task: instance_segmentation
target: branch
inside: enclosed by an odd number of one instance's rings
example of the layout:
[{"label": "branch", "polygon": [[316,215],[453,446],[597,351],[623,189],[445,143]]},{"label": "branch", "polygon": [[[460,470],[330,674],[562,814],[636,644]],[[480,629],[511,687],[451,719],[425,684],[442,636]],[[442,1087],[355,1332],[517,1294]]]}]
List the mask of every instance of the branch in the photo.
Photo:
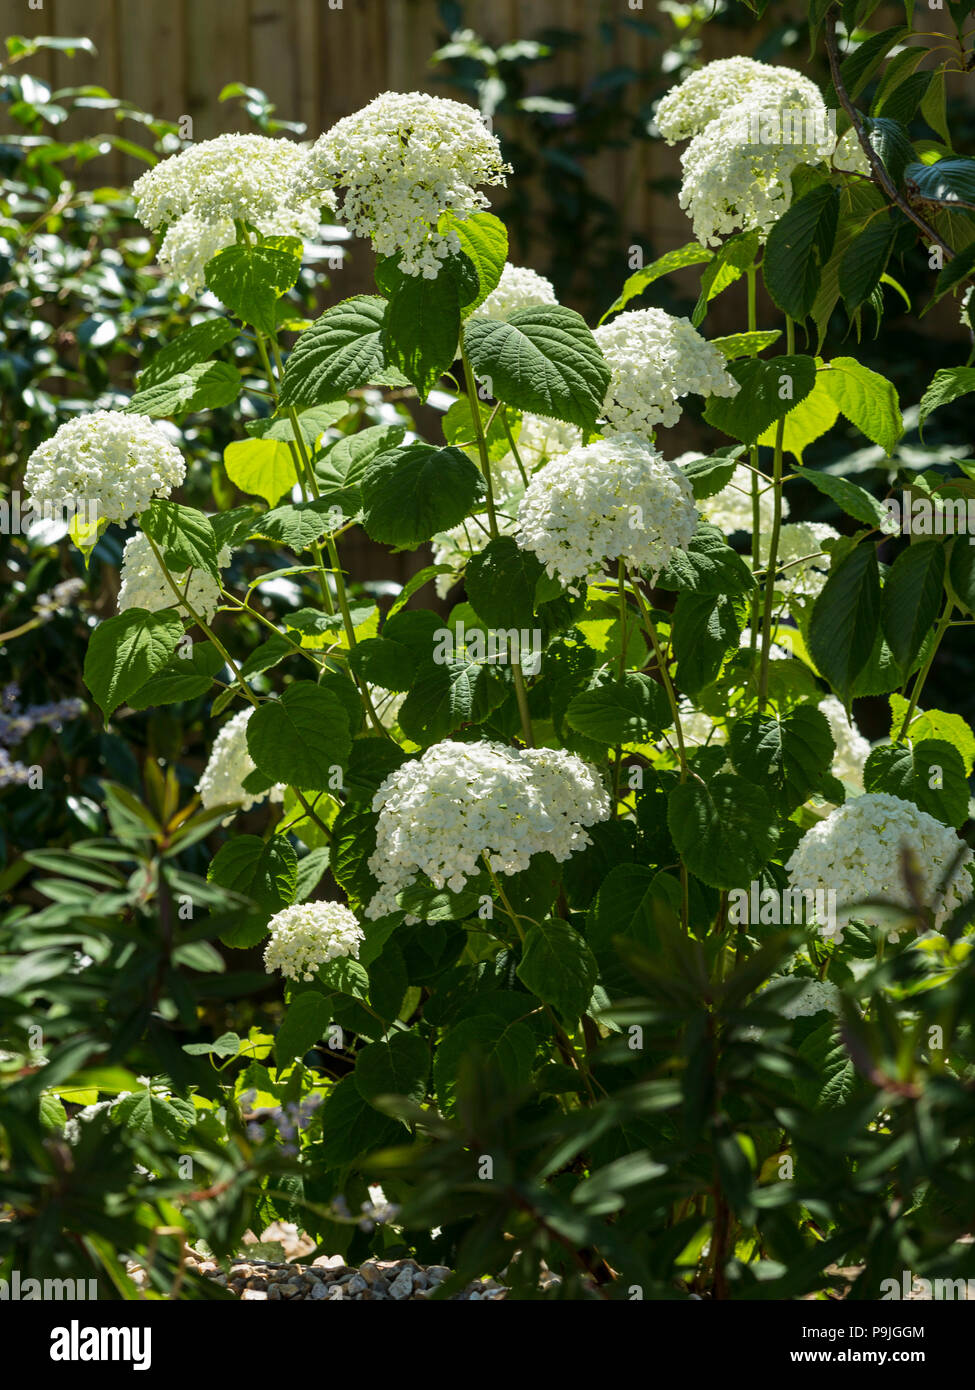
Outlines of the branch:
[{"label": "branch", "polygon": [[923,219],[898,190],[880,158],[864,131],[861,120],[845,88],[840,75],[840,59],[836,31],[836,11],[832,7],[825,16],[825,38],[833,85],[840,103],[850,120],[860,145],[870,165],[873,178],[891,202],[897,206],[920,230],[929,241],[939,246],[949,260],[954,258],[955,252],[932,227]]}]

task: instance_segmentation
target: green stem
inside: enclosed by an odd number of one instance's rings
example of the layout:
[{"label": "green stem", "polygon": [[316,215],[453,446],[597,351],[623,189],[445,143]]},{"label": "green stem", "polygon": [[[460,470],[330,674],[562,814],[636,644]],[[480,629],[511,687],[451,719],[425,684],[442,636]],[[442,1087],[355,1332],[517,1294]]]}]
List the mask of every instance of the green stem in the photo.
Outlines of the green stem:
[{"label": "green stem", "polygon": [[[770,539],[762,618],[762,649],[760,655],[760,666],[758,700],[758,713],[763,713],[767,702],[772,620],[782,509],[782,468],[785,415],[777,423],[773,461],[773,521]],[[786,315],[786,354],[791,355],[794,351],[795,330],[792,318]]]},{"label": "green stem", "polygon": [[949,600],[943,612],[936,628],[930,653],[914,684],[907,709],[897,737],[897,743],[903,740],[914,717],[918,702],[929,674],[942,639],[950,624],[953,605]]},{"label": "green stem", "polygon": [[195,624],[201,629],[232,671],[236,683],[250,703],[256,707],[259,702],[244,680],[238,667],[226,649],[199,613],[194,609],[185,593],[181,591],[173,578],[157,545],[152,537],[144,533],[156,558],[164,577],[177,598],[179,605],[187,611]]},{"label": "green stem", "polygon": [[[461,357],[481,467],[485,480],[487,509],[491,539],[499,539],[499,532],[495,508],[492,476],[488,446],[481,413],[475,377],[466,353],[462,351]],[[519,654],[511,656],[512,674],[523,739],[527,747],[534,747],[535,743],[527,695],[527,690]],[[507,436],[511,439],[510,429]]]}]

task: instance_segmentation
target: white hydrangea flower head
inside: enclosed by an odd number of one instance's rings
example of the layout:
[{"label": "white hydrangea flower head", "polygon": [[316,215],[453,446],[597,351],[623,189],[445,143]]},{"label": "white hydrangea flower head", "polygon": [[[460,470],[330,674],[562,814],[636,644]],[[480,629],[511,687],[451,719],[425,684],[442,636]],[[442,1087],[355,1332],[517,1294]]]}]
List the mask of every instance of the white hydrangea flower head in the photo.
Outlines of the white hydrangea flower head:
[{"label": "white hydrangea flower head", "polygon": [[[267,797],[273,802],[282,802],[284,789],[280,784],[269,791],[253,794],[246,791],[242,784],[256,768],[247,748],[247,724],[254,711],[254,707],[248,707],[232,717],[217,733],[209,759],[196,788],[204,808],[237,802],[241,803],[240,810],[247,811]],[[230,816],[222,822],[228,825],[234,817]]]},{"label": "white hydrangea flower head", "polygon": [[[712,496],[698,500],[698,506],[704,519],[724,532],[727,537],[740,533],[753,533],[752,492],[752,471],[746,465],[738,464],[727,484]],[[770,484],[760,478],[759,483],[759,512],[761,533],[770,533],[774,518],[774,490]],[[781,514],[784,519],[789,513],[789,502],[783,497]]]},{"label": "white hydrangea flower head", "polygon": [[[185,613],[190,609],[178,601],[160,565],[148,537],[139,531],[126,542],[122,557],[120,590],[118,596],[118,612],[136,608],[154,611],[176,606]],[[194,569],[172,574],[173,580],[188,601],[189,606],[208,621],[213,617],[219,604],[219,586],[217,580],[205,569]],[[218,554],[218,563],[222,569],[231,563],[231,549],[225,545]]]},{"label": "white hydrangea flower head", "polygon": [[75,418],[60,426],[53,436],[38,446],[29,457],[23,483],[36,507],[90,509],[89,514],[110,522],[123,522],[145,510],[154,497],[168,498],[172,489],[182,484],[186,469],[182,453],[149,416],[100,409]]},{"label": "white hydrangea flower head", "polygon": [[[312,190],[308,188],[296,198],[293,190],[308,184],[308,150],[290,140],[254,134],[233,133],[192,144],[181,152],[161,161],[136,181],[132,188],[139,220],[154,232],[189,213],[204,221],[214,222],[240,220],[257,226],[265,219],[277,217],[285,205],[294,202],[306,212],[312,203]],[[335,205],[326,188],[316,192],[315,206]]]},{"label": "white hydrangea flower head", "polygon": [[[839,539],[840,533],[833,527],[825,523],[797,522],[781,526],[776,563],[782,576],[779,582],[781,588],[794,598],[815,598],[822,590],[828,577],[831,557],[822,551],[823,541]],[[763,531],[759,544],[761,563],[767,564],[770,551],[771,533]]]},{"label": "white hydrangea flower head", "polygon": [[[170,224],[158,252],[159,263],[173,280],[179,283],[188,295],[197,295],[206,287],[206,264],[222,251],[236,242],[237,230],[231,218],[204,218],[192,210]],[[310,242],[317,238],[320,227],[320,211],[317,205],[309,204],[302,207],[282,207],[254,221],[262,237],[287,236]]]},{"label": "white hydrangea flower head", "polygon": [[727,108],[696,135],[680,158],[684,174],[678,202],[691,218],[695,235],[704,246],[719,246],[723,237],[737,231],[757,231],[763,239],[777,220],[788,210],[792,200],[791,174],[800,164],[817,163],[833,150],[833,136],[825,144],[805,141],[756,143],[750,139],[750,121],[761,114],[746,103]]},{"label": "white hydrangea flower head", "polygon": [[492,742],[462,743],[448,740],[431,746],[421,757],[404,764],[384,780],[371,804],[379,814],[376,851],[368,865],[381,887],[365,911],[371,920],[398,910],[397,895],[414,883],[421,873],[438,888],[458,892],[483,869],[485,854],[493,872],[509,876],[527,867],[533,855],[545,851],[561,862],[591,842],[585,828],[610,816],[610,800],[595,770],[574,755],[554,749],[519,749]]},{"label": "white hydrangea flower head", "polygon": [[650,435],[655,425],[673,426],[682,413],[678,400],[688,394],[734,397],[741,387],[727,371],[727,361],[720,350],[701,336],[687,318],[677,318],[658,308],[623,312],[610,323],[596,328],[593,333],[612,374],[603,407],[604,434],[631,433]]},{"label": "white hydrangea flower head", "polygon": [[838,170],[856,173],[869,178],[872,174],[870,163],[857,138],[855,130],[851,127],[837,142],[832,154],[832,163]]},{"label": "white hydrangea flower head", "polygon": [[[687,696],[681,696],[678,702],[678,708],[684,744],[688,747],[714,746],[725,744],[728,737],[726,729],[716,724],[709,714],[695,706]],[[662,740],[658,747],[673,747],[676,743],[676,733],[668,739]]]},{"label": "white hydrangea flower head", "polygon": [[[831,982],[810,979],[803,981],[804,987],[801,992],[777,1007],[782,1016],[789,1019],[809,1017],[821,1012],[826,1012],[839,1015],[840,1009],[841,992],[837,986]],[[757,1000],[773,985],[784,978],[794,982],[801,977],[794,976],[776,976],[758,992]]]},{"label": "white hydrangea flower head", "polygon": [[[851,799],[805,833],[786,865],[792,886],[802,890],[835,892],[836,914],[832,930],[821,925],[824,934],[838,933],[853,917],[869,921],[872,908],[855,905],[867,898],[883,898],[905,908],[911,907],[903,882],[901,852],[911,850],[923,900],[933,910],[935,928],[939,928],[954,909],[972,896],[972,881],[967,867],[974,860],[971,852],[953,830],[907,800],[883,793],[868,793]],[[961,848],[965,851],[940,901],[936,901],[943,879]]]},{"label": "white hydrangea flower head", "polygon": [[699,134],[713,120],[727,109],[749,99],[772,109],[778,109],[798,96],[800,102],[814,109],[823,102],[815,84],[793,69],[768,65],[743,55],[713,61],[694,72],[664,96],[655,113],[655,123],[668,144],[673,144]]},{"label": "white hydrangea flower head", "polygon": [[406,697],[406,692],[392,692],[377,685],[369,685],[368,690],[375,711],[383,727],[392,730],[397,723],[400,709]]},{"label": "white hydrangea flower head", "polygon": [[556,305],[558,302],[554,287],[550,280],[529,268],[518,267],[506,262],[498,285],[475,311],[475,315],[502,321],[506,321],[509,315],[516,310],[545,305]]},{"label": "white hydrangea flower head", "polygon": [[404,93],[386,92],[352,115],[340,120],[311,146],[307,171],[301,171],[294,184],[295,196],[306,200],[312,191],[335,189],[343,191],[337,214],[353,233],[369,238],[378,256],[400,253],[400,267],[406,275],[436,278],[444,258],[460,249],[456,234],[441,234],[437,228],[439,217],[448,210],[461,220],[490,205],[477,186],[504,184],[511,167],[504,163],[499,144],[475,108],[462,103],[417,92]]},{"label": "white hydrangea flower head", "polygon": [[[451,572],[437,576],[435,587],[440,598],[446,598],[450,590],[459,580],[472,556],[481,552],[491,540],[486,517],[467,520],[432,538],[433,563],[451,565]],[[582,431],[577,426],[528,413],[523,416],[516,444],[523,468],[529,475],[544,463],[582,443]],[[496,517],[499,534],[503,536],[514,535],[518,528],[517,509],[525,491],[525,483],[514,455],[510,452],[491,465]]]},{"label": "white hydrangea flower head", "polygon": [[606,561],[622,558],[630,568],[660,572],[675,549],[688,547],[696,529],[697,513],[688,479],[637,434],[622,434],[573,449],[551,461],[533,475],[519,507],[516,540],[521,548],[534,552],[551,577],[556,575],[574,591],[586,577],[600,573]]},{"label": "white hydrangea flower head", "polygon": [[267,973],[279,970],[286,979],[313,981],[319,967],[339,957],[357,958],[360,944],[364,939],[364,934],[354,914],[345,906],[335,902],[315,901],[286,907],[274,915],[268,924],[270,937],[263,956]]},{"label": "white hydrangea flower head", "polygon": [[864,764],[871,750],[871,744],[860,732],[853,720],[848,716],[840,700],[831,694],[819,702],[818,708],[827,718],[834,741],[835,751],[832,767],[832,774],[841,780],[862,788]]}]

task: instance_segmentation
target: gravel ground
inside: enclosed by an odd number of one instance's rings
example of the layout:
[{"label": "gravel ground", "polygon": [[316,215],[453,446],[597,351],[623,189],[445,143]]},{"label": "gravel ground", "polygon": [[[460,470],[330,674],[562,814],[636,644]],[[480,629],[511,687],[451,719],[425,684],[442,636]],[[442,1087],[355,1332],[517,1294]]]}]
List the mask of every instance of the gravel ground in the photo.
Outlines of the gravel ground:
[{"label": "gravel ground", "polygon": [[[445,1266],[421,1266],[412,1258],[390,1261],[371,1259],[356,1267],[347,1265],[341,1256],[319,1256],[310,1264],[237,1257],[225,1271],[217,1262],[191,1253],[186,1264],[191,1271],[211,1279],[235,1293],[244,1301],[312,1300],[397,1301],[428,1299],[452,1272]],[[462,1301],[491,1301],[504,1298],[508,1290],[495,1279],[473,1282],[451,1299]]]}]

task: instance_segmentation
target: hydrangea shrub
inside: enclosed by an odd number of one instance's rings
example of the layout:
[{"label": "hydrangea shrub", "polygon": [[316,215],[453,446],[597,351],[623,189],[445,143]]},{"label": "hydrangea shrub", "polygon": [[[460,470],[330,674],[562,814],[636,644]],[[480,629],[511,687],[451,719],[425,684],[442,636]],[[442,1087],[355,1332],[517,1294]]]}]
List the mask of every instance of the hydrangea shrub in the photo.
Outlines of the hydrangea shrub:
[{"label": "hydrangea shrub", "polygon": [[[842,422],[891,455],[905,430],[895,387],[849,355],[824,360],[813,347],[840,302],[854,323],[878,312],[899,256],[941,252],[936,295],[964,288],[973,232],[957,205],[975,162],[945,149],[891,153],[892,118],[856,110],[840,67],[831,100],[798,71],[734,57],[707,65],[666,95],[655,116],[663,138],[687,143],[681,197],[696,239],[633,274],[597,326],[561,304],[545,277],[510,263],[507,233],[483,191],[518,175],[474,109],[417,93],[385,93],[306,147],[286,138],[223,135],[165,159],[135,184],[136,208],[173,276],[210,296],[198,321],[171,342],[123,411],[95,412],[64,427],[30,456],[24,485],[50,505],[88,504],[98,515],[75,538],[88,550],[107,524],[131,522],[118,611],[91,634],[85,681],[103,716],[209,693],[219,728],[197,788],[215,848],[207,881],[234,895],[242,916],[214,931],[229,952],[256,946],[284,989],[279,1030],[251,1049],[234,1034],[224,1053],[241,1064],[220,1094],[195,1103],[271,1162],[245,1125],[253,1093],[309,1110],[300,1149],[289,1143],[292,1208],[265,1192],[264,1212],[291,1210],[335,1242],[344,1188],[377,1164],[414,1230],[444,1227],[452,1261],[464,1267],[463,1237],[479,1211],[457,1195],[473,1183],[511,1214],[512,1192],[546,1190],[516,1238],[575,1243],[582,1289],[664,1288],[676,1276],[716,1294],[778,1278],[785,1297],[822,1288],[826,1265],[862,1250],[866,1235],[825,1214],[818,1263],[807,1221],[822,1173],[796,1178],[779,1160],[810,1152],[809,1118],[863,1098],[867,1028],[891,1010],[895,978],[867,976],[868,964],[950,979],[973,907],[971,851],[962,838],[975,738],[959,717],[922,706],[926,678],[947,629],[975,613],[969,539],[942,532],[896,540],[885,498],[804,463],[804,449]],[[323,208],[373,245],[376,292],[331,302],[315,320],[296,326],[282,305]],[[186,418],[244,393],[266,412],[225,453],[226,473],[248,502],[206,513],[172,499],[185,471],[177,441]],[[490,1175],[470,1128],[478,1074],[545,1136],[528,1178],[499,1140]],[[352,525],[394,552],[432,546],[433,558],[394,599],[348,580],[341,548]],[[301,596],[283,615],[227,576],[234,547],[258,538]],[[443,428],[434,438],[392,423],[347,430],[356,396],[367,389],[438,406]],[[699,266],[701,295],[691,320],[634,304],[666,273]],[[786,519],[792,480],[803,478],[835,502],[837,526]],[[667,436],[693,397],[702,401],[711,452],[677,455]],[[890,696],[890,738],[870,748],[851,716],[857,696]],[[737,284],[746,309],[739,334],[712,339],[704,329],[709,302]],[[256,342],[263,374],[247,383],[212,355],[232,332]],[[969,367],[933,381],[922,414],[975,386]],[[959,480],[928,473],[915,486],[942,512]],[[263,644],[244,650],[242,620],[260,626]],[[777,311],[759,321],[760,282]],[[426,1183],[440,1159],[453,1182]]]}]

